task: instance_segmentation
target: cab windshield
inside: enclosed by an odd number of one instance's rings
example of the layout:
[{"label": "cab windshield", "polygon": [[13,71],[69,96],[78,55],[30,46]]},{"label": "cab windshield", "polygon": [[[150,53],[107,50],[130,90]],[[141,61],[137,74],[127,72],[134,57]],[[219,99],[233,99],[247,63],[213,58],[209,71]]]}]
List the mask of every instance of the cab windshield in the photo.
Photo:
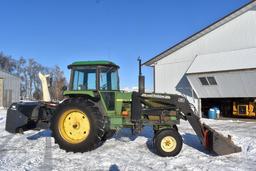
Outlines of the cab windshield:
[{"label": "cab windshield", "polygon": [[73,77],[72,90],[76,90],[74,91],[81,90],[96,90],[96,79],[97,69],[95,68],[82,68],[80,69],[78,68],[73,70]]},{"label": "cab windshield", "polygon": [[[116,67],[82,67],[80,68],[76,68],[72,69],[72,75],[71,86],[71,90],[77,91],[88,90],[109,90],[107,91],[115,90],[119,90],[119,83],[118,72]],[[97,78],[97,74],[99,74],[98,76]]]}]

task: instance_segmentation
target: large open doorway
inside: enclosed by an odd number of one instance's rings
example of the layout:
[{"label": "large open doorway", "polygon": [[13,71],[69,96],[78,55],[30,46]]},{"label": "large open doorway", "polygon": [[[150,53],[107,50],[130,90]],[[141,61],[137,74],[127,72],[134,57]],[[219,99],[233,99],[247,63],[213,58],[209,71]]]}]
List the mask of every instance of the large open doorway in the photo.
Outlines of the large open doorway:
[{"label": "large open doorway", "polygon": [[201,105],[202,117],[208,118],[208,112],[210,108],[213,108],[217,107],[220,111],[220,117],[231,117],[250,118],[255,118],[256,116],[256,102],[255,100],[256,98],[202,98],[201,101]]}]

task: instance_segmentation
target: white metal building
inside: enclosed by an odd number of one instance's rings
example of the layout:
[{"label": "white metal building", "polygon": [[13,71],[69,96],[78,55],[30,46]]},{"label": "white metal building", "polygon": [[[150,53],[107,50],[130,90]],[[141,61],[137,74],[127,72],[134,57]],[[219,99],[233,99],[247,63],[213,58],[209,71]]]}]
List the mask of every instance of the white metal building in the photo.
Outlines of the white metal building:
[{"label": "white metal building", "polygon": [[8,107],[12,104],[10,103],[16,102],[20,100],[20,85],[21,81],[19,77],[15,76],[4,71],[0,70],[0,108],[4,107]]},{"label": "white metal building", "polygon": [[193,35],[170,48],[144,63],[144,65],[153,67],[154,73],[154,91],[164,93],[176,93],[184,95],[201,111],[202,99],[218,99],[239,98],[251,98],[256,97],[256,12],[256,1],[252,1],[234,12]]}]

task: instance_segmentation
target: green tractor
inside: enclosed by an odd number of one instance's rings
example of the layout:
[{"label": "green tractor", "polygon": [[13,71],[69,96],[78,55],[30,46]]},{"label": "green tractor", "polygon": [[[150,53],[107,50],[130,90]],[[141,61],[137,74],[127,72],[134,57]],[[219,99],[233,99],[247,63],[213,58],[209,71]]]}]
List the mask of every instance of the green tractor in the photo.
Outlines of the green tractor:
[{"label": "green tractor", "polygon": [[14,103],[8,110],[7,115],[6,130],[13,133],[24,131],[30,129],[50,128],[52,131],[52,135],[59,147],[69,152],[85,152],[90,151],[100,146],[107,139],[113,136],[115,132],[122,128],[130,128],[134,134],[138,134],[142,130],[144,126],[152,126],[154,131],[153,145],[157,154],[161,156],[176,156],[181,151],[183,142],[182,137],[178,131],[178,125],[181,119],[188,120],[204,147],[208,150],[218,155],[228,154],[241,151],[241,148],[235,145],[231,140],[230,136],[226,138],[206,125],[201,123],[199,118],[192,109],[190,104],[186,98],[182,96],[171,94],[149,93],[144,93],[144,76],[141,75],[141,62],[139,59],[139,92],[127,92],[120,90],[119,86],[118,65],[108,61],[87,61],[75,62],[67,67],[71,70],[69,89],[64,91],[65,99],[60,103],[48,102],[44,101],[38,102]]}]

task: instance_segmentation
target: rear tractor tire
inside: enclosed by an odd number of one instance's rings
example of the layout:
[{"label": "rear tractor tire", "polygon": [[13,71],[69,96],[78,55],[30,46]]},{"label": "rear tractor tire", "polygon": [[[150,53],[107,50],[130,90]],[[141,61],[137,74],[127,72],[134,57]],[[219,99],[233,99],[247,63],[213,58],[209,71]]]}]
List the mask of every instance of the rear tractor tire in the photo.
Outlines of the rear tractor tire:
[{"label": "rear tractor tire", "polygon": [[154,144],[156,151],[156,152],[159,156],[166,157],[175,156],[179,154],[182,148],[183,143],[181,135],[174,129],[164,129],[158,131],[156,135],[155,133],[154,140]]},{"label": "rear tractor tire", "polygon": [[103,115],[92,101],[88,101],[87,99],[78,98],[74,99],[69,99],[60,104],[55,114],[52,119],[51,124],[52,136],[54,137],[55,141],[60,147],[68,152],[70,151],[75,152],[85,152],[90,151],[96,148],[102,144],[102,138],[104,134],[104,119]]}]

